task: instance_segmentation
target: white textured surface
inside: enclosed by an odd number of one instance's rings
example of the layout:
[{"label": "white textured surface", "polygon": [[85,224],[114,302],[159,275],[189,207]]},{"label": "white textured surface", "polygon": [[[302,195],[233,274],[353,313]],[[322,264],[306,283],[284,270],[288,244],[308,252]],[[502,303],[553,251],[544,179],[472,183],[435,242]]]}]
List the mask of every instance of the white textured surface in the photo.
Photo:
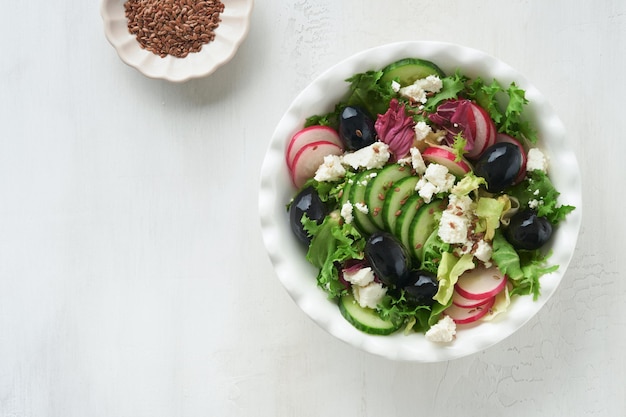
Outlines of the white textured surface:
[{"label": "white textured surface", "polygon": [[[113,416],[365,416],[398,415],[617,416],[625,415],[626,283],[620,260],[626,228],[618,212],[625,202],[621,100],[626,94],[621,77],[625,70],[626,6],[623,1],[413,1],[313,0],[255,2],[250,33],[233,60],[210,76],[179,85],[148,79],[122,63],[105,38],[96,1],[36,2],[12,3],[10,19],[5,19],[0,40],[0,198],[0,416],[108,417]],[[493,54],[525,74],[548,99],[564,123],[583,174],[583,224],[576,252],[565,278],[545,308],[516,334],[487,351],[446,363],[416,364],[396,363],[357,351],[327,334],[301,312],[278,281],[263,248],[256,209],[258,178],[264,153],[276,124],[298,92],[328,67],[362,49],[390,42],[418,39],[458,42]]]}]

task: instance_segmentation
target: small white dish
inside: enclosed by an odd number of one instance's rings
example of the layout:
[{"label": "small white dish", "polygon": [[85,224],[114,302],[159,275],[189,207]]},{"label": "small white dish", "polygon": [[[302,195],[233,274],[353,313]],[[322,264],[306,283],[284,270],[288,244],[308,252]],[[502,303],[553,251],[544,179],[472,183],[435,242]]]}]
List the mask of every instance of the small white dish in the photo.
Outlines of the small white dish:
[{"label": "small white dish", "polygon": [[[564,126],[541,93],[521,74],[506,64],[484,52],[458,45],[438,42],[401,42],[378,47],[361,52],[337,64],[319,76],[297,96],[276,127],[262,166],[259,196],[259,207],[263,239],[279,279],[300,308],[321,327],[339,339],[361,350],[394,360],[421,362],[438,362],[463,357],[483,350],[503,340],[518,330],[540,310],[555,292],[565,273],[575,250],[582,217],[581,176],[575,155],[569,148]],[[302,127],[306,117],[331,111],[348,90],[345,80],[356,73],[380,69],[390,63],[406,57],[415,57],[433,61],[447,73],[452,73],[460,67],[465,75],[475,78],[479,76],[487,80],[496,79],[504,85],[514,82],[526,91],[526,98],[531,102],[525,112],[538,131],[542,147],[549,157],[551,166],[550,178],[561,193],[561,202],[577,207],[559,226],[552,239],[550,263],[560,265],[558,271],[541,277],[541,296],[534,302],[532,296],[516,297],[507,312],[498,316],[492,321],[458,327],[456,340],[448,344],[439,344],[428,341],[422,333],[405,335],[401,332],[388,336],[374,336],[363,333],[356,329],[343,318],[336,303],[328,299],[326,293],[316,286],[317,270],[305,260],[305,249],[296,239],[290,229],[286,206],[295,193],[285,162],[285,151],[289,138]]]},{"label": "small white dish", "polygon": [[254,0],[222,0],[225,6],[221,16],[221,21],[215,32],[215,39],[203,46],[201,52],[191,53],[184,58],[179,58],[169,55],[163,58],[141,47],[137,40],[128,30],[124,7],[125,0],[102,0],[100,9],[104,24],[105,34],[108,40],[115,48],[122,61],[138,70],[147,77],[163,79],[173,82],[182,82],[195,78],[207,76],[232,59],[241,44],[249,32],[250,20]]}]

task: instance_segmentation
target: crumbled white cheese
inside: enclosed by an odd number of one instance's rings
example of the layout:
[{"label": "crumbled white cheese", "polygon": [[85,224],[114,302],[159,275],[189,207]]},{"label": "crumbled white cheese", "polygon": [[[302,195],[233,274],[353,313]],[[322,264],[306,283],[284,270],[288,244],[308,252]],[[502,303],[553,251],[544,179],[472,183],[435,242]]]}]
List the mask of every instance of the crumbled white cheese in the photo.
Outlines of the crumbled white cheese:
[{"label": "crumbled white cheese", "polygon": [[416,102],[421,103],[426,103],[427,99],[425,90],[419,86],[412,84],[402,88],[398,91],[402,96],[410,99]]},{"label": "crumbled white cheese", "polygon": [[350,153],[344,154],[342,158],[343,163],[350,166],[354,169],[357,169],[361,167],[368,169],[381,168],[386,164],[390,157],[389,146],[382,142],[375,142],[373,144]]},{"label": "crumbled white cheese", "polygon": [[391,87],[394,92],[398,93],[400,90],[401,86],[397,81],[393,80],[391,83]]},{"label": "crumbled white cheese", "polygon": [[422,175],[424,174],[426,170],[426,166],[422,156],[421,153],[418,148],[414,147],[413,146],[410,150],[411,160],[412,166],[415,171],[419,174]]},{"label": "crumbled white cheese", "polygon": [[386,294],[387,289],[380,283],[376,282],[372,282],[365,286],[352,286],[354,298],[362,308],[366,307],[370,308],[375,309],[382,299]]},{"label": "crumbled white cheese", "polygon": [[423,121],[420,121],[415,124],[414,130],[416,134],[416,139],[417,141],[421,141],[425,139],[432,131],[432,128],[428,124]]},{"label": "crumbled white cheese", "polygon": [[421,198],[427,203],[431,202],[433,196],[437,191],[437,187],[422,177],[416,185],[416,189]]},{"label": "crumbled white cheese", "polygon": [[441,343],[448,343],[455,339],[456,331],[456,324],[450,316],[444,315],[439,321],[428,330],[425,334],[426,339],[432,342]]},{"label": "crumbled white cheese", "polygon": [[532,199],[528,201],[528,204],[529,208],[534,209],[538,207],[539,205],[539,201],[536,199]]},{"label": "crumbled white cheese", "polygon": [[433,184],[438,188],[439,192],[449,192],[453,185],[455,180],[455,176],[449,173],[448,168],[442,165],[434,163],[428,165],[423,177],[426,178],[429,182]]},{"label": "crumbled white cheese", "polygon": [[360,212],[364,214],[368,214],[369,212],[369,211],[368,207],[364,204],[359,202],[354,204],[354,208],[358,210]]},{"label": "crumbled white cheese", "polygon": [[353,208],[352,204],[348,201],[347,202],[343,204],[340,214],[344,219],[347,224],[351,224],[353,220]]},{"label": "crumbled white cheese", "polygon": [[427,78],[416,80],[413,84],[399,89],[399,93],[403,96],[422,104],[426,103],[427,99],[427,92],[432,92],[436,93],[440,91],[442,87],[442,81],[438,76],[430,75]]},{"label": "crumbled white cheese", "polygon": [[366,286],[374,281],[374,273],[371,267],[366,267],[355,270],[343,270],[343,276],[345,280],[354,285],[359,286]]},{"label": "crumbled white cheese", "polygon": [[470,206],[472,202],[470,196],[459,196],[451,194],[449,198],[449,205],[442,213],[439,224],[438,235],[444,243],[457,244],[466,244],[468,241],[468,234],[471,224],[471,213]]},{"label": "crumbled white cheese", "polygon": [[434,75],[430,75],[423,79],[417,80],[414,84],[420,85],[425,91],[437,93],[442,89],[443,85],[442,80],[438,76]]},{"label": "crumbled white cheese", "polygon": [[422,178],[418,182],[415,188],[419,195],[423,198],[426,203],[430,202],[434,194],[445,192],[449,192],[455,181],[455,176],[449,173],[448,169],[444,166],[436,163],[430,163],[427,167]]},{"label": "crumbled white cheese", "polygon": [[317,170],[314,179],[319,182],[328,181],[335,181],[340,179],[344,177],[346,172],[344,167],[341,162],[342,160],[340,156],[334,155],[328,155],[324,157],[324,161]]},{"label": "crumbled white cheese", "polygon": [[467,217],[463,215],[458,215],[453,212],[446,210],[444,210],[441,217],[438,232],[438,234],[442,241],[451,244],[465,244],[468,240],[467,238],[469,226],[469,221]]},{"label": "crumbled white cheese", "polygon": [[490,262],[493,250],[491,245],[486,241],[481,239],[477,244],[476,248],[474,252],[474,256],[481,261],[485,263]]},{"label": "crumbled white cheese", "polygon": [[538,170],[543,172],[547,172],[548,162],[547,158],[542,151],[537,148],[530,148],[527,154],[526,170],[529,171]]}]

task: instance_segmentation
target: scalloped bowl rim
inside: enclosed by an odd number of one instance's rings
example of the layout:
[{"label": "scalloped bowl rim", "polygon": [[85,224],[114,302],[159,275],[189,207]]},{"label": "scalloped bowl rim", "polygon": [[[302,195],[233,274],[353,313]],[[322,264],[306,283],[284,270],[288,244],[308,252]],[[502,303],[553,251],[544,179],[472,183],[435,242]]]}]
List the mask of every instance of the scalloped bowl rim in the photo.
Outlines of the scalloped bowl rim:
[{"label": "scalloped bowl rim", "polygon": [[208,76],[232,59],[249,33],[251,14],[255,0],[223,0],[225,8],[221,16],[222,20],[215,32],[215,39],[207,44],[203,45],[202,50],[196,53],[190,53],[186,58],[178,58],[169,55],[163,58],[147,50],[141,48],[135,37],[128,30],[123,5],[126,0],[101,0],[100,13],[103,20],[105,35],[108,41],[115,49],[121,60],[126,64],[136,69],[149,78],[164,79],[173,82],[183,82],[196,78]]},{"label": "scalloped bowl rim", "polygon": [[[581,224],[582,205],[580,172],[575,154],[566,144],[566,129],[545,98],[522,74],[493,56],[479,50],[451,43],[423,41],[409,41],[389,44],[367,49],[340,62],[320,75],[297,96],[279,122],[273,134],[262,165],[259,195],[259,210],[263,241],[278,278],[298,306],[318,325],[337,338],[361,350],[393,360],[420,362],[438,362],[463,357],[486,349],[512,335],[535,315],[555,292],[565,273],[573,255]],[[388,336],[369,335],[357,330],[342,317],[337,307],[315,283],[317,271],[304,259],[305,251],[290,231],[285,206],[296,191],[290,181],[284,155],[287,141],[302,125],[307,116],[331,110],[336,102],[346,93],[348,84],[344,80],[358,72],[380,69],[392,62],[406,57],[417,57],[433,61],[448,73],[460,67],[469,77],[495,78],[505,85],[514,82],[526,91],[526,97],[530,102],[526,112],[540,133],[540,146],[549,157],[551,166],[550,177],[561,194],[561,201],[577,207],[558,228],[550,244],[553,254],[550,259],[551,263],[560,265],[557,271],[541,278],[542,292],[536,302],[529,296],[515,298],[509,310],[491,321],[457,327],[457,338],[449,344],[438,344],[427,341],[423,334],[405,335],[401,332]]]}]

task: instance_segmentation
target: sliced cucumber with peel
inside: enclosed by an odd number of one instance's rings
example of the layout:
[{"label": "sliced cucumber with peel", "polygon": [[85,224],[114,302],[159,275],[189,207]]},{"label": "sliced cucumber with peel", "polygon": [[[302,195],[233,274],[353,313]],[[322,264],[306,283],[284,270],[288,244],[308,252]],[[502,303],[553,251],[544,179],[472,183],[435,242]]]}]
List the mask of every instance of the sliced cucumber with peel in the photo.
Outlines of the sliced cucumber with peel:
[{"label": "sliced cucumber with peel", "polygon": [[405,205],[410,197],[416,193],[415,187],[420,178],[416,176],[410,176],[398,180],[394,185],[391,190],[388,191],[383,204],[382,215],[385,230],[395,234],[396,223],[404,211]]},{"label": "sliced cucumber with peel", "polygon": [[436,222],[440,215],[446,207],[446,202],[443,200],[434,200],[420,208],[413,219],[409,228],[409,250],[413,257],[422,262],[423,245],[434,230],[436,226]]},{"label": "sliced cucumber with peel", "polygon": [[411,170],[408,166],[397,164],[391,164],[379,171],[376,177],[369,182],[365,193],[365,200],[369,209],[369,217],[379,230],[384,230],[384,223],[382,213],[383,207],[387,192],[391,190],[399,179],[411,176]]},{"label": "sliced cucumber with peel", "polygon": [[405,86],[413,84],[416,80],[425,78],[430,75],[435,75],[441,78],[445,77],[445,73],[435,64],[426,60],[414,58],[405,58],[388,65],[382,71],[381,82],[390,83],[394,80],[397,80],[401,86]]},{"label": "sliced cucumber with peel", "polygon": [[402,212],[396,221],[395,226],[394,235],[399,238],[402,243],[407,249],[410,247],[409,232],[412,221],[418,211],[424,204],[424,200],[419,194],[415,193],[407,199],[406,203],[403,205]]},{"label": "sliced cucumber with peel", "polygon": [[353,215],[355,226],[364,234],[369,235],[380,229],[372,221],[369,215],[369,207],[368,209],[368,214],[361,211],[354,206],[359,203],[368,206],[365,197],[367,186],[374,179],[370,176],[377,171],[375,170],[369,170],[358,173],[354,178],[354,180],[350,187],[349,196],[349,200],[353,206]]},{"label": "sliced cucumber with peel", "polygon": [[359,330],[369,334],[380,335],[388,335],[398,330],[401,325],[395,324],[391,321],[382,319],[374,309],[361,307],[356,301],[352,294],[341,296],[339,302],[339,308],[341,313],[346,320]]}]

